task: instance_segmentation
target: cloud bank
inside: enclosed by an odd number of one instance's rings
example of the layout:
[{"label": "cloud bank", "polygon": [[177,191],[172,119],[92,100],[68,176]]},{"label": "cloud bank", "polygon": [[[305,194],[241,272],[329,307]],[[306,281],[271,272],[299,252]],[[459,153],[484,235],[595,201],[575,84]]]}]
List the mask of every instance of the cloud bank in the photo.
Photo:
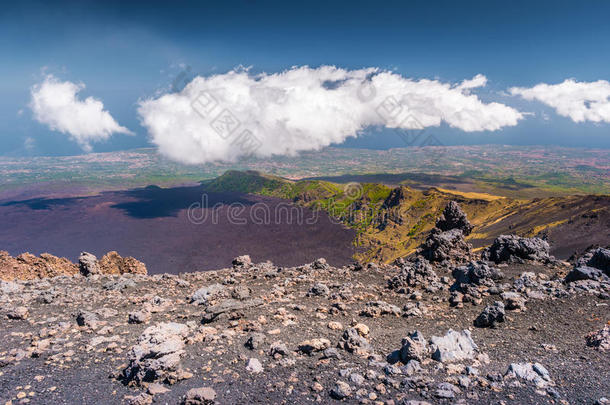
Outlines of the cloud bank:
[{"label": "cloud bank", "polygon": [[306,66],[293,68],[279,73],[254,75],[246,70],[235,70],[207,77],[196,76],[182,91],[140,101],[138,111],[142,125],[147,128],[150,138],[162,154],[176,161],[197,164],[213,161],[233,161],[250,154],[262,157],[273,155],[293,155],[301,151],[315,150],[356,136],[367,127],[380,126],[391,128],[416,129],[439,126],[443,121],[452,127],[465,131],[494,131],[507,126],[514,126],[524,115],[503,103],[483,103],[471,90],[485,86],[487,79],[481,75],[457,84],[445,83],[435,80],[413,80],[392,72],[382,71],[375,68],[348,70],[327,66],[312,68]]},{"label": "cloud bank", "polygon": [[35,120],[46,125],[52,130],[67,134],[81,146],[85,151],[91,151],[91,142],[107,140],[114,133],[133,134],[127,128],[120,126],[105,108],[101,101],[92,97],[81,100],[77,97],[78,93],[85,88],[84,84],[76,84],[68,81],[62,82],[52,75],[47,75],[42,83],[34,85],[31,89],[31,98],[29,106],[33,112]]},{"label": "cloud bank", "polygon": [[558,114],[565,117],[569,117],[573,121],[578,123],[586,121],[597,122],[606,122],[610,123],[610,83],[604,80],[600,80],[593,82],[578,82],[572,79],[568,79],[561,83],[552,85],[541,83],[531,88],[515,87],[508,89],[512,95],[518,95],[527,100],[535,100],[543,103],[555,109]]}]

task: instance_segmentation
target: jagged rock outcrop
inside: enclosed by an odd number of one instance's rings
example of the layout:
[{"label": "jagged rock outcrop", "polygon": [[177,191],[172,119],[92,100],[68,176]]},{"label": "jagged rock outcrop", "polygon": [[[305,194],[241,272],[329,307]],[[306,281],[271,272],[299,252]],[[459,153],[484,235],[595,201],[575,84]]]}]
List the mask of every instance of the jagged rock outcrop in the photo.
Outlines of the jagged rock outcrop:
[{"label": "jagged rock outcrop", "polygon": [[527,238],[514,235],[502,235],[495,239],[493,243],[489,248],[485,249],[482,255],[482,259],[493,261],[496,263],[504,262],[515,263],[521,263],[527,260],[536,261],[545,263],[551,260],[549,243],[539,238]]},{"label": "jagged rock outcrop", "polygon": [[147,269],[144,263],[132,257],[122,257],[115,251],[110,251],[99,260],[99,267],[101,274],[110,275],[136,274],[147,275]]},{"label": "jagged rock outcrop", "polygon": [[590,248],[580,257],[576,260],[574,268],[567,274],[564,280],[567,283],[572,283],[580,281],[590,280],[599,283],[610,283],[610,249],[600,248]]},{"label": "jagged rock outcrop", "polygon": [[418,253],[431,262],[447,262],[458,263],[468,261],[472,256],[471,252],[472,246],[465,241],[464,236],[469,234],[473,228],[466,216],[459,206],[455,201],[451,201],[445,208],[442,215],[438,218],[435,229],[433,228],[425,241],[418,250]]},{"label": "jagged rock outcrop", "polygon": [[82,275],[87,277],[93,275],[100,274],[101,270],[100,271],[99,263],[96,256],[90,253],[86,252],[81,252],[79,259],[79,270]]},{"label": "jagged rock outcrop", "polygon": [[576,259],[575,264],[576,267],[583,266],[587,266],[603,270],[606,274],[610,276],[610,248],[596,247],[591,247],[587,249],[586,248],[585,252]]},{"label": "jagged rock outcrop", "polygon": [[442,231],[448,231],[454,229],[458,229],[462,231],[463,235],[467,236],[471,233],[473,226],[468,220],[466,214],[461,209],[458,203],[454,201],[450,201],[439,218],[436,223],[436,227]]},{"label": "jagged rock outcrop", "polygon": [[139,338],[137,344],[132,347],[128,354],[129,364],[123,371],[121,378],[124,383],[139,385],[146,382],[162,381],[168,383],[173,383],[179,379],[179,371],[180,361],[185,353],[185,339],[189,332],[187,325],[171,322],[148,327]]},{"label": "jagged rock outcrop", "polygon": [[443,232],[435,227],[420,248],[418,253],[431,262],[437,263],[442,262],[451,262],[458,263],[470,260],[471,256],[471,245],[464,240],[464,236],[461,230],[455,229]]},{"label": "jagged rock outcrop", "polygon": [[38,257],[28,253],[24,253],[16,257],[12,257],[7,251],[0,251],[0,279],[8,281],[19,279],[26,280],[53,277],[64,275],[72,276],[78,273],[78,267],[67,259],[57,257],[47,253],[43,253]]},{"label": "jagged rock outcrop", "polygon": [[401,202],[405,200],[408,189],[404,187],[395,187],[390,193],[383,203],[383,208],[390,209],[399,206]]},{"label": "jagged rock outcrop", "polygon": [[406,364],[411,360],[415,360],[419,362],[423,361],[428,355],[429,351],[426,340],[423,335],[420,331],[415,331],[410,333],[407,337],[403,338],[401,342],[402,346],[399,352],[400,361]]},{"label": "jagged rock outcrop", "polygon": [[80,274],[87,276],[97,274],[117,275],[128,274],[136,274],[147,275],[146,265],[132,257],[122,257],[116,252],[109,252],[98,261],[95,256],[84,251],[79,258],[79,263],[75,264],[65,258],[61,258],[44,252],[38,257],[26,252],[14,258],[7,251],[0,251],[0,280],[30,280],[48,278],[60,276],[72,276]]}]

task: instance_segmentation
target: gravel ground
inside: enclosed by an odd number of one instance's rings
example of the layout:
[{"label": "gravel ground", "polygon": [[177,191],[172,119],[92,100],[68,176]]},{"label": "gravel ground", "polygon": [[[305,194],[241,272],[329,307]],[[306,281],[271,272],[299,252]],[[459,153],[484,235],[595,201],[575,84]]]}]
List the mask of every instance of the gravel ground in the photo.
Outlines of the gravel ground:
[{"label": "gravel ground", "polygon": [[[562,283],[561,278],[571,269],[562,263],[551,266],[533,263],[501,266],[503,277],[490,286],[476,285],[481,298],[452,307],[449,300],[454,279],[449,266],[437,266],[433,270],[439,282],[416,281],[406,287],[407,292],[388,288],[388,281],[401,272],[400,266],[330,267],[322,260],[301,267],[279,268],[269,264],[244,264],[217,271],[167,275],[79,276],[2,284],[1,306],[0,403],[72,404],[131,403],[179,403],[191,388],[212,387],[220,404],[353,403],[399,404],[414,400],[442,403],[486,404],[491,403],[537,404],[546,403],[592,404],[604,397],[610,397],[610,352],[587,346],[586,334],[600,330],[610,322],[606,284],[597,285],[585,291]],[[478,350],[466,359],[453,363],[435,361],[426,352],[421,361],[421,370],[408,375],[400,360],[390,368],[385,357],[402,346],[401,339],[418,329],[426,339],[447,334],[448,330],[469,330]],[[489,303],[501,300],[498,291],[515,291],[528,298],[525,311],[506,310],[505,321],[492,328],[474,328],[473,321]],[[548,371],[550,380],[540,384],[504,375],[511,363],[541,363]],[[167,343],[162,350],[139,337],[150,327],[169,323],[185,325],[180,337],[158,334],[153,338]],[[362,339],[370,344],[360,355],[338,347],[346,330],[354,326]],[[167,367],[141,379],[125,377],[128,371],[159,368],[133,356],[143,351]],[[363,315],[368,303],[378,301],[397,313]],[[525,272],[535,273],[535,283],[518,289],[513,282]],[[219,283],[218,291],[209,295],[199,294],[200,302],[190,302],[197,289]],[[262,336],[260,345],[250,350],[244,344],[255,332]],[[340,401],[334,388],[339,380],[348,384]],[[451,383],[452,399],[437,390],[442,383]],[[253,358],[261,362],[262,371],[247,366]],[[281,342],[279,349],[271,356],[273,342]],[[131,315],[142,323],[128,323]],[[229,309],[217,315],[219,305]]]}]

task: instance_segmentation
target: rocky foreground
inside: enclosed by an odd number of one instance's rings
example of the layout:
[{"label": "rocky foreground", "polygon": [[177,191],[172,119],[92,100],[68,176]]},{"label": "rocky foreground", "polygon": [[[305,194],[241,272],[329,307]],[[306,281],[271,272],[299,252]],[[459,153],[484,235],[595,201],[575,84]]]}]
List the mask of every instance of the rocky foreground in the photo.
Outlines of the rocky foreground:
[{"label": "rocky foreground", "polygon": [[71,275],[1,282],[0,398],[3,403],[166,403],[201,404],[300,403],[424,404],[429,403],[607,404],[610,391],[610,249],[592,248],[569,263],[553,260],[546,241],[502,235],[482,254],[473,253],[462,237],[472,229],[458,207],[450,204],[419,252],[392,265],[360,264],[339,268],[329,266],[323,258],[295,268],[282,268],[269,263],[252,264],[248,256],[237,257],[229,269],[174,275],[145,275],[139,265],[109,266],[109,262],[124,263],[124,259],[100,260],[85,253]]}]

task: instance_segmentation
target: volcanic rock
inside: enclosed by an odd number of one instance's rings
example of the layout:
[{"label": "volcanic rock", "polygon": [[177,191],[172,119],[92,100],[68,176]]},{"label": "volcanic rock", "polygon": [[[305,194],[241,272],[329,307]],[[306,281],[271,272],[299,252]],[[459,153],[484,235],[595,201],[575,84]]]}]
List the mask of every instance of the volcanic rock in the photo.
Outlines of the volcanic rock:
[{"label": "volcanic rock", "polygon": [[344,332],[338,346],[351,353],[354,353],[360,355],[367,355],[372,352],[372,347],[366,338],[360,335],[355,328],[347,328]]},{"label": "volcanic rock", "polygon": [[527,238],[514,235],[502,235],[495,239],[492,245],[483,252],[482,257],[487,260],[493,261],[497,263],[503,262],[516,263],[520,263],[525,260],[529,260],[541,262],[548,262],[550,259],[549,253],[550,249],[549,243],[539,238]]},{"label": "volcanic rock", "polygon": [[502,302],[497,301],[492,304],[487,306],[486,306],[482,313],[474,320],[474,325],[478,327],[495,327],[499,323],[504,322],[505,313],[504,306]]},{"label": "volcanic rock", "polygon": [[13,258],[7,251],[0,251],[0,280],[10,281],[17,279],[27,280],[65,275],[71,276],[78,273],[78,267],[67,259],[58,257],[45,253],[37,257],[29,253],[25,253]]},{"label": "volcanic rock", "polygon": [[452,272],[453,277],[456,279],[456,287],[466,284],[471,284],[487,286],[494,286],[496,282],[504,277],[503,273],[497,268],[489,266],[488,264],[480,261],[471,261],[468,265],[457,267]]},{"label": "volcanic rock", "polygon": [[401,293],[404,293],[408,291],[410,287],[436,287],[436,289],[440,288],[440,284],[439,279],[433,268],[428,261],[418,256],[414,262],[403,262],[400,273],[388,281],[388,287]]},{"label": "volcanic rock", "polygon": [[186,393],[181,405],[209,405],[214,404],[217,393],[212,388],[208,387],[202,387],[200,388],[195,388],[191,389]]},{"label": "volcanic rock", "polygon": [[431,262],[463,262],[469,260],[471,256],[471,246],[465,242],[463,232],[459,229],[454,229],[447,231],[441,231],[437,228],[433,228],[426,240],[419,249],[419,253],[425,258]]},{"label": "volcanic rock", "polygon": [[505,374],[505,378],[519,378],[534,383],[539,388],[543,388],[553,384],[548,372],[544,366],[539,363],[512,363]]},{"label": "volcanic rock", "polygon": [[137,344],[132,347],[128,354],[129,365],[123,371],[122,378],[125,383],[132,383],[139,385],[145,382],[151,382],[160,381],[168,383],[176,382],[180,360],[184,353],[185,344],[184,340],[189,332],[187,325],[171,322],[163,323],[147,328],[138,339]]},{"label": "volcanic rock", "polygon": [[417,331],[412,332],[406,337],[402,339],[402,346],[400,350],[400,361],[405,364],[409,363],[412,360],[416,360],[420,362],[426,358],[428,354],[428,350],[427,343],[421,332]]},{"label": "volcanic rock", "polygon": [[588,346],[593,347],[601,351],[610,351],[610,325],[605,325],[602,329],[596,332],[592,332],[586,336],[586,341]]},{"label": "volcanic rock", "polygon": [[470,331],[466,330],[460,332],[449,329],[446,335],[441,337],[434,336],[430,339],[429,343],[431,347],[432,355],[433,359],[442,363],[446,363],[457,362],[465,360],[473,360],[478,348],[472,339]]},{"label": "volcanic rock", "polygon": [[567,283],[569,283],[581,280],[593,280],[603,282],[610,282],[610,277],[601,270],[597,268],[587,266],[583,266],[585,265],[573,268],[566,276],[564,280]]},{"label": "volcanic rock", "polygon": [[207,304],[209,300],[215,299],[224,296],[226,291],[226,287],[221,284],[216,283],[208,286],[203,287],[194,292],[190,298],[190,302],[195,304],[202,305]]},{"label": "volcanic rock", "polygon": [[100,271],[103,274],[111,275],[134,274],[138,274],[147,275],[147,269],[145,264],[132,257],[122,257],[115,251],[109,252],[100,259],[98,263]]},{"label": "volcanic rock", "polygon": [[86,252],[82,252],[79,258],[79,269],[80,273],[84,276],[89,276],[101,273],[100,267],[96,256],[90,253]]},{"label": "volcanic rock", "polygon": [[454,201],[450,201],[445,208],[442,214],[438,219],[435,226],[442,231],[448,231],[454,229],[458,229],[462,231],[463,235],[468,235],[472,232],[473,227],[468,220],[466,214],[461,209],[458,203]]}]

